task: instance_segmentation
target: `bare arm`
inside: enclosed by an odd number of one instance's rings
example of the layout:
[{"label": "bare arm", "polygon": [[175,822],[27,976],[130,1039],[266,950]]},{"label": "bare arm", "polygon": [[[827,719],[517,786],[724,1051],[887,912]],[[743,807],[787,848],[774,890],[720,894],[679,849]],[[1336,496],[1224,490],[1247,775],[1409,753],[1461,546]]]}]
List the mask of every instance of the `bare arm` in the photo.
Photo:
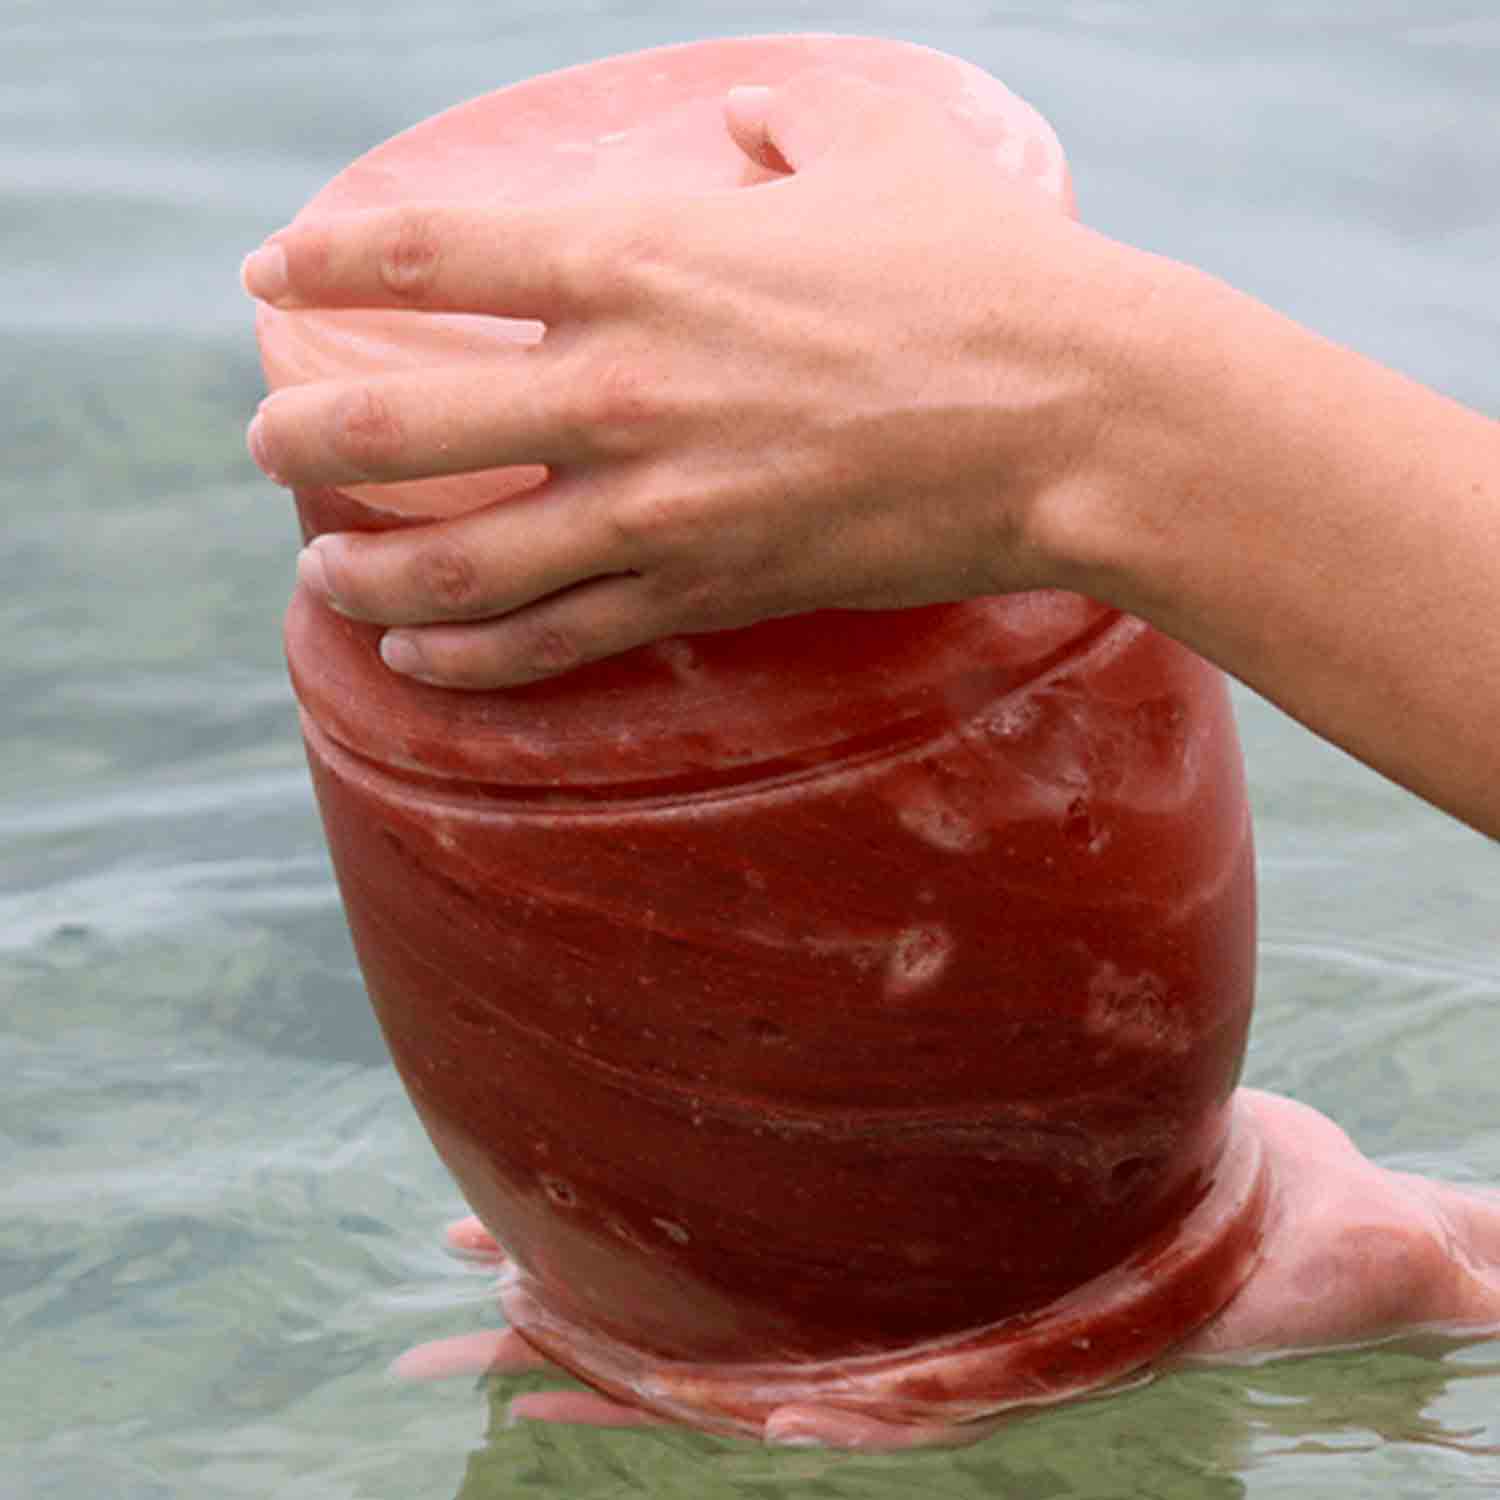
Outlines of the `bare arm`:
[{"label": "bare arm", "polygon": [[821,75],[730,100],[729,126],[749,155],[798,170],[772,186],[693,198],[655,196],[529,211],[438,208],[289,231],[246,269],[249,289],[283,306],[394,305],[540,316],[550,333],[538,350],[497,361],[482,382],[470,367],[296,387],[268,400],[251,433],[258,461],[289,484],[340,484],[528,462],[551,467],[544,488],[486,511],[398,534],[326,538],[304,557],[303,576],[348,613],[385,624],[392,667],[456,687],[490,687],[534,679],[663,635],[724,628],[812,607],[892,608],[1024,588],[1073,587],[1140,614],[1197,649],[1354,754],[1490,834],[1500,836],[1500,427],[1313,335],[1202,274],[1112,242],[1068,221],[1032,186],[1005,184],[938,108],[846,78]]},{"label": "bare arm", "polygon": [[1118,376],[1118,412],[1101,438],[1092,471],[1054,500],[1043,526],[1073,585],[1140,614],[1230,671],[1324,736],[1419,794],[1496,837],[1500,829],[1500,426],[1300,327],[1205,275],[1164,265],[1154,306],[1138,320],[1128,368]]}]

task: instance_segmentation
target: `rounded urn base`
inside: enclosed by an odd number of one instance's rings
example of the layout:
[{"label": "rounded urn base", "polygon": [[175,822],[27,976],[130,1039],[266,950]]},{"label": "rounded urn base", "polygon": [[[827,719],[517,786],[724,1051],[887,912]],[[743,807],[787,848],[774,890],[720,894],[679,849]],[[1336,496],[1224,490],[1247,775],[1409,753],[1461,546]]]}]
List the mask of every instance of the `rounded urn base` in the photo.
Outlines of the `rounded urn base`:
[{"label": "rounded urn base", "polygon": [[1213,1318],[1241,1288],[1257,1264],[1270,1188],[1261,1142],[1246,1107],[1233,1100],[1223,1152],[1204,1195],[1189,1214],[1116,1266],[1041,1309],[956,1335],[870,1355],[811,1361],[712,1363],[662,1360],[580,1324],[561,1311],[538,1280],[510,1265],[502,1291],[502,1306],[511,1325],[546,1357],[605,1394],[665,1418],[727,1435],[760,1437],[771,1414],[789,1405],[829,1407],[890,1423],[953,1430],[956,1441],[1018,1407],[1046,1405],[1111,1388],[1144,1374],[1154,1362]]}]

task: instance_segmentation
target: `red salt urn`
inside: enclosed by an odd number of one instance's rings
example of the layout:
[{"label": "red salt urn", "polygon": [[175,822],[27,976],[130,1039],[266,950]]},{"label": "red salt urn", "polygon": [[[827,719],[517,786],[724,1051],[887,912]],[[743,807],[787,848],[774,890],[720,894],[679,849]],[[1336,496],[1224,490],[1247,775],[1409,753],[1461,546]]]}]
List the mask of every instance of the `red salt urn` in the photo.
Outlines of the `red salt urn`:
[{"label": "red salt urn", "polygon": [[[646,647],[548,683],[478,695],[399,680],[379,664],[375,633],[297,593],[287,619],[287,649],[317,793],[362,971],[397,1067],[436,1148],[513,1265],[505,1309],[530,1341],[599,1388],[713,1429],[754,1432],[782,1401],[816,1399],[900,1419],[958,1422],[1096,1387],[1140,1368],[1214,1315],[1250,1272],[1264,1199],[1258,1150],[1232,1103],[1251,1015],[1255,907],[1251,836],[1236,732],[1220,674],[1139,622],[1075,595],[1035,594],[881,615],[828,613]],[[1029,172],[1067,196],[1061,150],[1038,117],[981,71],[923,48],[852,38],[772,37],[667,48],[552,74],[468,103],[391,140],[340,174],[302,217],[419,198],[526,197],[637,183],[707,189],[760,181],[722,129],[722,93],[830,62],[947,101],[995,152],[997,171]],[[542,336],[539,326],[466,316],[260,312],[259,336],[271,386],[477,353]],[[534,470],[297,495],[304,532],[389,526],[494,502],[539,481]]]}]

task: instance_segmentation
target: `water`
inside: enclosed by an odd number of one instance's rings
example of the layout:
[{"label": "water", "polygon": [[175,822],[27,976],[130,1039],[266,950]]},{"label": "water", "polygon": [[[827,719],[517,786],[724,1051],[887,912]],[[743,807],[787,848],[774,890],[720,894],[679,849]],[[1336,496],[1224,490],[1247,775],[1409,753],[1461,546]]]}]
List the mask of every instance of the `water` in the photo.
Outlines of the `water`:
[{"label": "water", "polygon": [[[486,1279],[441,1254],[438,1227],[460,1209],[387,1067],[354,971],[296,741],[276,632],[294,549],[287,503],[244,459],[240,431],[260,389],[237,260],[358,151],[451,102],[544,69],[693,35],[784,29],[880,31],[957,51],[998,73],[1050,115],[1069,147],[1086,216],[1106,230],[1208,266],[1304,320],[1486,410],[1500,415],[1496,105],[1500,28],[1491,0],[1185,0],[716,5],[706,21],[665,3],[283,0],[246,11],[215,0],[6,0],[0,28],[0,905],[0,1123],[8,1166],[0,1185],[0,1496],[315,1500],[512,1496],[1100,1497],[1481,1496],[1500,1488],[1500,1341],[1319,1357],[1247,1371],[1195,1373],[1028,1421],[967,1453],[886,1459],[766,1450],[687,1434],[504,1427],[505,1403],[525,1382],[399,1387],[382,1370],[409,1343],[492,1323]],[[1327,1109],[1378,1159],[1463,1181],[1500,1181],[1500,1100],[1495,1083],[1499,850],[1411,801],[1246,695],[1240,700],[1264,857],[1264,983],[1249,1078]]]}]

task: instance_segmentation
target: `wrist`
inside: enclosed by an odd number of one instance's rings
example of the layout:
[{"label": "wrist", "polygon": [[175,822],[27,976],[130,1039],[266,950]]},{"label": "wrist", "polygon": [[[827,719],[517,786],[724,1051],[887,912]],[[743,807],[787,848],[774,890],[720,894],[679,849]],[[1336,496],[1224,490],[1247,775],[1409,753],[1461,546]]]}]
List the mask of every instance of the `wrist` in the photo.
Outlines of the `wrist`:
[{"label": "wrist", "polygon": [[1126,611],[1153,617],[1169,607],[1180,585],[1174,556],[1184,545],[1182,508],[1203,492],[1219,452],[1199,409],[1214,375],[1202,349],[1224,313],[1214,303],[1230,290],[1187,265],[1118,245],[1118,256],[1106,267],[1110,295],[1085,312],[1076,336],[1080,364],[1087,373],[1090,414],[1086,440],[1079,442],[1052,483],[1036,498],[1027,538],[1049,585],[1089,595]]}]

